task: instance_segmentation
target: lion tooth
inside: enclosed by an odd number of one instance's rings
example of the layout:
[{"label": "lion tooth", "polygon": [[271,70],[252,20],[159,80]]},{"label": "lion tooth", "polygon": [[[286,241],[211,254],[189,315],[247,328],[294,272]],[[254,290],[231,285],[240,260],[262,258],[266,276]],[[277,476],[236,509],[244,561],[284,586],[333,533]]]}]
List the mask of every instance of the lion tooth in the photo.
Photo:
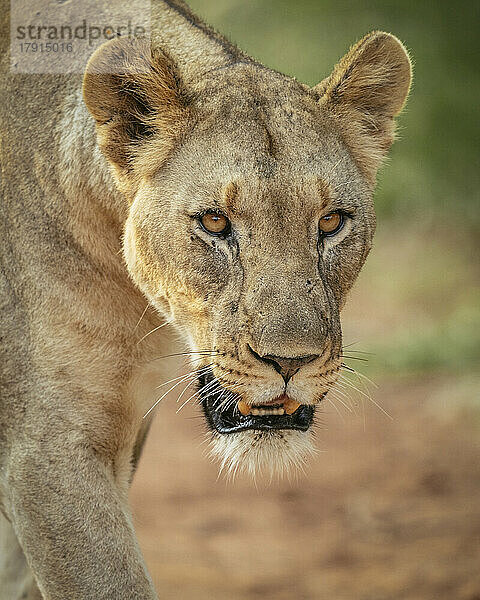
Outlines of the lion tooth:
[{"label": "lion tooth", "polygon": [[237,402],[237,407],[240,413],[244,416],[246,416],[250,414],[251,410],[251,406],[242,400],[241,400]]},{"label": "lion tooth", "polygon": [[283,402],[285,413],[290,415],[294,413],[301,405],[300,403],[289,398]]},{"label": "lion tooth", "polygon": [[[282,415],[284,415],[287,411],[284,406],[273,408],[266,406],[262,407],[258,406],[254,406],[247,404],[245,401],[241,400],[237,402],[237,407],[240,413],[244,416],[250,415],[255,416]],[[290,407],[289,410],[293,412],[301,405],[294,401],[288,400],[287,408]]]}]

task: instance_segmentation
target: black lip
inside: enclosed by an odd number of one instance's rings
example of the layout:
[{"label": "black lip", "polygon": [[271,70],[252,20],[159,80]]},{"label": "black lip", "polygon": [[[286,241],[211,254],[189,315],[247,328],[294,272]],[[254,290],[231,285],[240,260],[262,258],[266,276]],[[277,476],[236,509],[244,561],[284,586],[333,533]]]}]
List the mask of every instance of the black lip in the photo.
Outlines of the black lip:
[{"label": "black lip", "polygon": [[[219,410],[224,397],[228,390],[220,387],[217,379],[218,386],[212,385],[208,387],[216,390],[203,394],[200,390],[200,398],[205,417],[210,428],[222,434],[228,434],[248,430],[292,430],[307,431],[312,424],[315,410],[314,406],[306,405],[301,406],[292,414],[255,416],[251,415],[243,416],[236,407],[238,398],[230,401]],[[210,370],[198,378],[199,390],[216,379]]]}]

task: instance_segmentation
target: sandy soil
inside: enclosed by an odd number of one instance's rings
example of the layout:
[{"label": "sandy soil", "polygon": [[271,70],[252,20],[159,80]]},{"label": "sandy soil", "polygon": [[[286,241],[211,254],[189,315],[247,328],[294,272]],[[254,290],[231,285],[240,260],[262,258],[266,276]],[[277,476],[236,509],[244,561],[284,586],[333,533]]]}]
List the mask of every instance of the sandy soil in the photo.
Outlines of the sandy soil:
[{"label": "sandy soil", "polygon": [[161,598],[208,600],[266,599],[401,600],[480,600],[480,411],[469,401],[479,382],[433,378],[428,380],[383,382],[374,396],[393,417],[392,421],[372,405],[356,407],[354,415],[338,404],[338,412],[326,403],[318,430],[318,446],[321,451],[298,479],[266,486],[240,477],[232,484],[217,478],[217,469],[205,455],[204,428],[198,409],[188,407],[177,415],[174,398],[160,407],[131,492],[136,528],[150,570]]}]

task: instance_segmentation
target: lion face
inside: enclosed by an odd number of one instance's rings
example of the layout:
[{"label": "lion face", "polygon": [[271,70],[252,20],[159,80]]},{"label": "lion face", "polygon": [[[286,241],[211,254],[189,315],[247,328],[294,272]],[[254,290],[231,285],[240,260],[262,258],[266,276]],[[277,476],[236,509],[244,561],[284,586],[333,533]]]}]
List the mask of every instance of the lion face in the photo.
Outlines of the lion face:
[{"label": "lion face", "polygon": [[[228,115],[216,95],[194,107],[198,121],[180,148],[169,157],[168,165],[142,184],[132,205],[127,227],[126,254],[130,272],[154,304],[181,328],[198,360],[200,396],[207,423],[217,438],[234,435],[241,447],[250,447],[252,436],[280,444],[296,439],[297,452],[312,423],[315,408],[336,380],[341,364],[341,344],[340,309],[369,251],[374,229],[374,214],[369,188],[335,129],[306,91],[293,86],[288,97],[283,87],[283,102],[274,107],[259,101],[276,82],[270,80],[261,86],[257,75],[249,98],[245,98],[245,85],[231,101]],[[339,214],[339,226],[326,234],[321,230],[323,218]]]},{"label": "lion face", "polygon": [[[191,95],[176,88],[173,93],[182,127],[170,135],[168,151],[165,131],[157,131],[149,111],[148,122],[153,129],[143,153],[137,139],[134,159],[144,172],[133,177],[126,166],[112,160],[119,183],[132,199],[125,231],[125,258],[132,277],[154,305],[182,332],[192,351],[198,371],[199,398],[213,439],[212,452],[229,469],[281,471],[300,462],[312,451],[311,430],[315,409],[335,382],[342,364],[342,342],[340,312],[370,249],[375,227],[372,193],[378,159],[392,141],[392,119],[384,107],[373,134],[371,106],[366,120],[360,123],[359,108],[347,106],[348,86],[336,75],[313,90],[254,64],[240,63],[204,76]],[[101,128],[111,123],[111,119],[99,125],[101,146],[110,143]],[[359,92],[351,81],[352,104]],[[152,164],[157,150],[163,161]],[[86,104],[92,109],[86,81]]]}]

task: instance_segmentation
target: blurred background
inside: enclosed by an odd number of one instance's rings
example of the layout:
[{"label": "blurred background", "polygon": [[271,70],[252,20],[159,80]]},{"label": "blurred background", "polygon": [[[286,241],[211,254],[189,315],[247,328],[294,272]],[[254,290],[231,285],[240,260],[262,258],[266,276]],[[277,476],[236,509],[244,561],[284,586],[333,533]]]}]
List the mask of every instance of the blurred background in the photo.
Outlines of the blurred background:
[{"label": "blurred background", "polygon": [[399,120],[399,138],[380,174],[376,198],[378,225],[375,245],[343,314],[344,338],[355,357],[348,363],[364,375],[353,375],[347,396],[338,395],[323,404],[317,434],[319,453],[296,478],[269,485],[239,477],[233,484],[217,478],[217,469],[206,456],[203,425],[197,408],[188,406],[178,414],[174,396],[160,406],[132,490],[135,526],[161,598],[221,599],[450,600],[480,600],[480,282],[479,261],[480,203],[478,34],[480,3],[468,1],[451,2],[300,0],[190,0],[190,5],[212,25],[261,62],[313,85],[325,77],[352,43],[374,28],[392,32],[408,46],[414,62],[414,83],[407,107]]}]

